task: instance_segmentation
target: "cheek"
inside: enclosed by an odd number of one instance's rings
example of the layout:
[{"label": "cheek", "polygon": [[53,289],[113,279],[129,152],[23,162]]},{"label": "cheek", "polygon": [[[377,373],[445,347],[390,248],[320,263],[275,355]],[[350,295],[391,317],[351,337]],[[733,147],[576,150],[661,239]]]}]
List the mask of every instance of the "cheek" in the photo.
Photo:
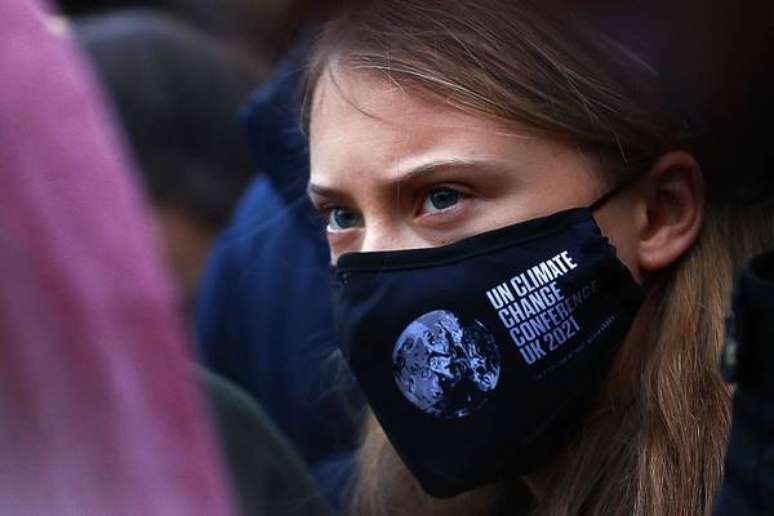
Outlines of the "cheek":
[{"label": "cheek", "polygon": [[603,207],[595,213],[595,218],[604,234],[616,249],[618,257],[627,267],[638,282],[642,280],[638,257],[639,241],[638,232],[631,209],[627,204],[611,204]]}]

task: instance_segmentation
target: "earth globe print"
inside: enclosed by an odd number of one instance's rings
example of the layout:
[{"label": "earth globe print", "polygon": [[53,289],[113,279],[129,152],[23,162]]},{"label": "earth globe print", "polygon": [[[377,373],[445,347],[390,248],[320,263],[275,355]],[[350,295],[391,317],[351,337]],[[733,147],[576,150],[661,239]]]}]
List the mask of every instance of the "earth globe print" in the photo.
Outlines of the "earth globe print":
[{"label": "earth globe print", "polygon": [[464,326],[454,313],[446,310],[435,310],[421,316],[408,325],[398,338],[393,351],[393,374],[398,387],[407,399],[423,412],[444,419],[454,419],[468,416],[484,405],[498,384],[501,370],[500,352],[490,331],[478,320]]}]

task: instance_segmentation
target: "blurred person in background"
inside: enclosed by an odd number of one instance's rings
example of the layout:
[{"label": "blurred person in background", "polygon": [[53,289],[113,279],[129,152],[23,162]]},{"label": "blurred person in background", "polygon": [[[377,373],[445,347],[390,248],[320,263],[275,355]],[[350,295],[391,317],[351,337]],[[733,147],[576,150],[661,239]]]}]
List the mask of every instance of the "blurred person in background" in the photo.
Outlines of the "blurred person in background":
[{"label": "blurred person in background", "polygon": [[[723,483],[718,495],[714,516],[757,516],[774,514],[774,461],[770,460],[774,453],[774,331],[774,243],[768,253],[754,258],[738,276],[734,291],[732,309],[727,322],[727,336],[722,355],[722,370],[727,381],[735,384],[732,424],[725,464]],[[769,191],[769,203],[774,205],[774,192]]]},{"label": "blurred person in background", "polygon": [[[285,52],[270,82],[254,94],[241,113],[254,159],[251,168],[257,175],[224,235],[218,239],[203,281],[195,320],[203,364],[249,391],[266,409],[304,457],[331,501],[339,500],[351,465],[351,456],[357,440],[354,421],[361,403],[337,360],[331,327],[327,256],[322,228],[304,192],[308,177],[307,141],[300,128],[301,78],[306,51],[316,27],[337,5],[336,1],[256,2],[251,4],[171,1],[153,3],[167,11],[184,17],[220,38],[227,36],[231,44],[239,32],[218,23],[228,17],[250,26],[257,16],[272,31],[255,31],[253,37],[261,40],[252,55],[272,55]],[[154,35],[151,42],[138,42],[136,51],[127,44],[142,34],[159,32],[159,20],[151,20],[147,29],[140,28],[141,15],[131,15],[123,28],[118,14],[102,14],[78,23],[76,29],[88,52],[95,57],[100,72],[116,100],[119,113],[129,125],[128,132],[139,152],[152,155],[155,147],[143,144],[155,134],[170,134],[177,127],[145,135],[143,127],[155,125],[154,118],[134,109],[145,93],[124,75],[151,63],[123,67],[126,59],[112,60],[115,53],[138,57],[159,41],[173,38]],[[180,260],[183,270],[197,271],[199,252],[209,243],[208,239],[188,238],[196,252],[184,252]],[[177,76],[191,55],[196,57],[189,76],[211,64],[199,62],[199,50],[175,49],[184,59],[173,70]],[[70,12],[81,13],[116,5],[90,2],[67,2]],[[171,235],[190,236],[192,231],[179,230],[180,216],[166,212],[161,220],[178,227]],[[153,65],[150,78],[172,79],[164,68]],[[182,104],[175,89],[172,103],[160,107],[171,110]],[[218,115],[192,112],[186,116],[203,119]],[[240,17],[228,13],[239,6],[253,11],[238,10]],[[158,177],[171,177],[171,172],[161,168]],[[165,56],[153,56],[149,63],[160,62]],[[205,99],[200,106],[212,106],[212,100]],[[209,195],[224,188],[215,184]]]},{"label": "blurred person in background", "polygon": [[0,284],[0,515],[73,516],[121,514],[228,516],[233,509],[204,405],[192,381],[191,366],[170,283],[163,270],[147,214],[97,88],[70,38],[56,37],[47,31],[44,1],[4,0],[0,8],[0,107]]},{"label": "blurred person in background", "polygon": [[[0,358],[0,444],[3,460],[0,470],[0,514],[66,515],[103,514],[327,516],[329,510],[296,452],[255,401],[221,377],[192,366],[170,282],[159,265],[148,204],[139,192],[124,148],[91,75],[75,51],[72,34],[49,22],[44,7],[33,1],[9,0],[0,7],[0,68],[9,80],[0,86],[0,120],[2,175],[0,226]],[[212,433],[218,437],[228,469],[221,466]]]},{"label": "blurred person in background", "polygon": [[343,366],[333,335],[328,256],[323,227],[305,193],[309,175],[307,141],[299,123],[305,58],[319,23],[343,1],[311,1],[287,2],[284,38],[296,39],[267,84],[256,92],[242,111],[258,176],[243,199],[230,225],[215,245],[202,284],[196,312],[196,329],[202,363],[246,389],[262,403],[303,456],[329,500],[338,505],[353,466],[352,457],[358,441],[356,424],[363,404],[359,391]]},{"label": "blurred person in background", "polygon": [[237,111],[252,89],[266,77],[265,66],[233,47],[225,46],[212,36],[168,14],[146,10],[127,10],[99,14],[77,19],[73,27],[77,39],[91,60],[111,99],[153,203],[159,235],[165,245],[166,255],[185,306],[190,309],[203,264],[217,235],[230,219],[234,206],[254,175]]},{"label": "blurred person in background", "polygon": [[106,13],[119,9],[147,8],[162,11],[195,26],[227,45],[241,47],[257,58],[264,60],[273,60],[290,40],[285,29],[288,23],[288,6],[292,0],[219,0],[215,2],[208,0],[57,0],[65,15],[72,17]]}]

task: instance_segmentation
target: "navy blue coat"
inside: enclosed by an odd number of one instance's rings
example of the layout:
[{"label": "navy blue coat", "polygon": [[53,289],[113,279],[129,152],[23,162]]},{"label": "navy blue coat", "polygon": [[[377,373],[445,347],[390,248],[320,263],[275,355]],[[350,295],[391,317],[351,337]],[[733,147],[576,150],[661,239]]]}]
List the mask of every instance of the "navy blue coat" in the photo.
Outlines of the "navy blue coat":
[{"label": "navy blue coat", "polygon": [[243,113],[259,175],[238,207],[231,225],[216,243],[201,284],[196,315],[196,332],[201,360],[205,365],[239,385],[254,396],[297,448],[320,482],[323,490],[335,503],[350,466],[357,435],[354,415],[361,405],[355,385],[338,354],[333,337],[328,249],[324,239],[324,228],[305,195],[308,173],[307,141],[300,128],[299,103],[299,70],[297,55],[291,57],[280,69],[276,77],[256,94]]},{"label": "navy blue coat", "polygon": [[740,276],[734,292],[733,314],[729,322],[729,335],[723,353],[723,367],[725,376],[738,384],[734,399],[734,411],[723,484],[718,495],[714,516],[753,516],[774,515],[774,316],[774,252],[756,258]]}]

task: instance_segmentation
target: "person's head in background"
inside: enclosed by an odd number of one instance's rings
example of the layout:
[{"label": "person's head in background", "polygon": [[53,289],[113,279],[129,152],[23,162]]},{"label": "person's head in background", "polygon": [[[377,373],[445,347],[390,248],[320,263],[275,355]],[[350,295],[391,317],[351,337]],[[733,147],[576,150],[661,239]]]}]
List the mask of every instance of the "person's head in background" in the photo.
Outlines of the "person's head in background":
[{"label": "person's head in background", "polygon": [[229,220],[232,210],[253,174],[245,139],[237,113],[240,105],[265,76],[264,67],[195,28],[168,15],[140,10],[109,13],[79,19],[73,24],[77,39],[91,60],[114,106],[152,200],[161,237],[178,286],[184,299],[189,301],[196,287],[201,269],[215,236]]},{"label": "person's head in background", "polygon": [[210,0],[57,0],[58,4],[65,15],[74,17],[107,12],[118,9],[131,9],[144,8],[157,9],[178,17],[227,43],[245,48],[252,54],[271,62],[279,58],[293,45],[300,32],[323,20],[340,5],[346,2],[340,0],[225,0],[214,2]]},{"label": "person's head in background", "polygon": [[[720,476],[728,423],[729,396],[717,370],[733,271],[749,257],[774,243],[774,209],[754,202],[755,176],[763,178],[765,137],[744,104],[761,100],[753,71],[767,50],[754,37],[761,24],[771,23],[770,13],[743,13],[739,6],[659,7],[656,1],[637,8],[628,2],[594,3],[572,2],[387,0],[338,18],[326,28],[311,64],[308,113],[311,148],[311,196],[327,220],[333,262],[345,253],[435,247],[507,225],[588,204],[614,187],[635,179],[594,214],[634,277],[649,286],[648,295],[583,426],[572,441],[524,479],[538,501],[537,515],[709,515]],[[511,486],[475,490],[447,501],[426,496],[398,457],[373,417],[366,430],[354,500],[354,514],[490,514],[497,498],[506,508]]]}]

